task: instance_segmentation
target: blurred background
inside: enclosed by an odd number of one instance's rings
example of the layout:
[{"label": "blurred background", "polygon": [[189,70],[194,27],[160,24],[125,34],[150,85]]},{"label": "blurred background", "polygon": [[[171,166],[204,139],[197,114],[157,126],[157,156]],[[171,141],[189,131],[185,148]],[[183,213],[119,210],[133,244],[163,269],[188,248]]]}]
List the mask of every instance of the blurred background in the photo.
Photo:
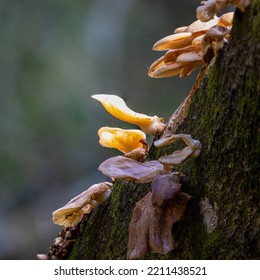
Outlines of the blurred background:
[{"label": "blurred background", "polygon": [[189,24],[196,19],[195,11],[200,1],[184,0],[180,1],[168,0],[39,0],[0,0],[0,7],[0,238],[0,259],[35,259],[37,253],[46,253],[61,228],[52,223],[52,212],[94,183],[107,180],[97,169],[98,165],[109,157],[120,154],[118,151],[101,147],[98,143],[97,130],[103,126],[133,127],[119,121],[108,115],[99,102],[90,98],[92,94],[105,93],[116,94],[124,98],[131,109],[150,115],[157,115],[167,120],[188,93],[195,79],[197,72],[186,78],[152,79],[147,74],[148,66],[163,54],[152,51],[153,44],[161,38],[172,33],[176,27]]}]

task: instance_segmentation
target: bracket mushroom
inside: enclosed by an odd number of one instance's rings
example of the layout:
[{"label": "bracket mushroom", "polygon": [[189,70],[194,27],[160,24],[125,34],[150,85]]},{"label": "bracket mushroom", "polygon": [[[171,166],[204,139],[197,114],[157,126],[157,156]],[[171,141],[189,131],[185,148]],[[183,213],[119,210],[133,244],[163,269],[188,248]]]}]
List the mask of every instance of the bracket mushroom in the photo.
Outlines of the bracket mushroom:
[{"label": "bracket mushroom", "polygon": [[147,154],[148,146],[145,133],[140,130],[134,129],[128,129],[128,130],[117,128],[107,127],[103,127],[98,130],[99,139],[100,138],[99,142],[102,146],[111,148],[115,148],[124,153],[126,157],[138,160],[142,158]]},{"label": "bracket mushroom", "polygon": [[126,104],[123,99],[115,95],[103,94],[98,94],[96,95],[92,95],[92,99],[93,98],[101,102],[105,109],[113,116],[125,122],[137,125],[141,128],[141,130],[148,134],[152,135],[156,135],[157,133],[161,134],[165,127],[165,125],[162,118],[160,118],[157,116],[150,116],[143,114],[135,112],[129,108]]},{"label": "bracket mushroom", "polygon": [[163,164],[156,160],[144,162],[144,163],[122,156],[117,156],[108,159],[101,164],[98,168],[101,172],[112,179],[125,179],[132,180],[138,183],[147,183],[152,181],[157,175],[162,174],[168,172],[164,168]]},{"label": "bracket mushroom", "polygon": [[136,259],[144,257],[146,253],[151,252],[162,254],[166,254],[175,247],[174,239],[172,233],[172,226],[181,219],[186,208],[188,202],[191,198],[191,196],[180,191],[181,186],[180,183],[180,175],[172,173],[174,174],[160,175],[155,178],[152,183],[152,192],[150,192],[141,200],[135,206],[129,226],[129,238],[127,252],[127,259]]},{"label": "bracket mushroom", "polygon": [[[153,47],[153,50],[160,51],[164,50],[167,51],[165,55],[156,60],[150,67],[148,71],[148,75],[154,78],[163,78],[178,75],[182,77],[188,76],[192,72],[199,67],[209,65],[209,57],[205,62],[204,55],[208,50],[212,42],[219,41],[217,48],[213,46],[214,51],[212,55],[216,56],[219,49],[223,46],[224,42],[228,42],[229,36],[229,31],[232,26],[233,13],[227,13],[220,17],[214,16],[209,20],[203,23],[201,20],[197,20],[188,26],[185,26],[175,29],[174,34],[165,37],[156,42]],[[211,40],[203,40],[213,27],[221,27],[225,28],[227,32],[222,32],[221,36],[219,36],[219,32],[210,32]],[[218,38],[213,38],[215,36]]]},{"label": "bracket mushroom", "polygon": [[60,208],[53,212],[53,222],[61,226],[67,227],[76,226],[82,219],[85,214],[89,214],[92,210],[94,208],[102,204],[107,200],[110,195],[111,191],[112,183],[108,182],[102,182],[104,183],[95,184],[88,188],[88,189],[69,201],[66,205]]},{"label": "bracket mushroom", "polygon": [[217,12],[221,10],[226,6],[232,5],[236,7],[242,12],[244,12],[246,7],[253,2],[251,1],[253,0],[208,0],[206,1],[201,1],[202,5],[198,7],[196,11],[197,15],[197,18],[203,22],[207,22],[215,16]]},{"label": "bracket mushroom", "polygon": [[199,140],[192,139],[191,135],[185,134],[173,134],[175,135],[161,137],[160,139],[154,142],[154,146],[157,147],[161,147],[175,142],[179,140],[183,140],[187,146],[181,150],[178,150],[174,152],[170,155],[165,156],[161,156],[158,160],[163,164],[170,165],[177,165],[189,158],[195,158],[199,156],[201,151],[201,144]]}]

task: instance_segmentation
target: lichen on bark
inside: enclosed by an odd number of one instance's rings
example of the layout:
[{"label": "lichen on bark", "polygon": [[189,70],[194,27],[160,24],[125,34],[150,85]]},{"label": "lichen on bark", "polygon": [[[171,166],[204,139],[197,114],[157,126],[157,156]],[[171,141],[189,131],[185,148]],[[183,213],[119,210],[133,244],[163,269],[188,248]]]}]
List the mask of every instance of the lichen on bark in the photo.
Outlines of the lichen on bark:
[{"label": "lichen on bark", "polygon": [[[175,132],[191,134],[193,138],[201,140],[202,146],[202,152],[199,158],[188,161],[175,169],[184,173],[186,177],[182,180],[183,190],[194,197],[189,203],[184,219],[173,226],[173,232],[176,248],[165,256],[151,253],[146,255],[144,259],[259,259],[260,255],[259,181],[260,135],[260,24],[260,0],[255,0],[251,6],[246,9],[245,14],[236,10],[231,42],[221,51],[214,65],[210,67],[199,87],[195,89],[190,107],[187,116],[177,128]],[[106,204],[94,210],[87,221],[80,224],[80,237],[76,240],[68,258],[73,259],[126,259],[126,254],[128,238],[128,226],[135,203],[141,199],[150,189],[150,184],[137,184],[127,181],[117,181],[114,185],[111,197]],[[204,223],[200,208],[201,201],[207,198],[210,205],[216,205],[217,223],[213,230],[208,231]],[[149,159],[156,159],[160,156],[171,153],[180,145],[176,143],[160,149],[150,148]]]}]

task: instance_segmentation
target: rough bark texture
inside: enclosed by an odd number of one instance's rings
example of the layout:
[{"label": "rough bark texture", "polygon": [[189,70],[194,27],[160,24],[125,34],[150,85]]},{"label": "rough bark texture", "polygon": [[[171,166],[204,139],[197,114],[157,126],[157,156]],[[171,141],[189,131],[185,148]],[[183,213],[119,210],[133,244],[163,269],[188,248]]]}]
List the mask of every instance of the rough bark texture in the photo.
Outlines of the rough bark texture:
[{"label": "rough bark texture", "polygon": [[[143,259],[260,259],[260,249],[259,187],[260,129],[260,15],[259,11],[260,1],[256,0],[244,13],[236,12],[231,42],[221,52],[216,62],[209,70],[196,90],[186,118],[177,128],[177,132],[191,134],[193,138],[201,140],[202,146],[202,153],[197,159],[188,161],[177,168],[186,175],[183,181],[183,190],[193,196],[183,219],[173,227],[173,234],[176,244],[176,248],[165,256],[152,253],[147,254]],[[80,224],[80,235],[74,244],[68,258],[73,259],[126,259],[126,254],[128,238],[128,226],[134,206],[150,189],[150,184],[137,184],[127,181],[119,181],[114,184],[112,195],[107,203],[93,211],[88,220]],[[176,145],[171,145],[161,149],[152,148],[149,157],[155,159],[176,149]]]}]

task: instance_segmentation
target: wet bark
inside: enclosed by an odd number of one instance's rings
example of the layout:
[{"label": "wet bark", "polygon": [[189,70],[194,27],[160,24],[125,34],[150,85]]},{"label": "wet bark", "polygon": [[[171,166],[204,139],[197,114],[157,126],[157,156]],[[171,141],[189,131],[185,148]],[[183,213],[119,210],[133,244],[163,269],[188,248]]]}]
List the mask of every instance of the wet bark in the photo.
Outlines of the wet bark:
[{"label": "wet bark", "polygon": [[[260,139],[260,0],[255,0],[253,4],[243,13],[236,11],[231,42],[224,47],[215,63],[197,84],[193,91],[191,102],[186,118],[175,127],[176,133],[186,133],[202,142],[202,154],[196,159],[190,160],[178,166],[177,170],[185,174],[183,181],[183,190],[194,197],[189,203],[184,218],[173,226],[173,232],[176,248],[166,255],[151,253],[147,254],[143,259],[259,259],[260,253],[259,176]],[[94,210],[87,221],[80,223],[78,230],[78,236],[73,244],[66,257],[70,259],[127,259],[128,226],[134,206],[150,189],[150,184],[137,184],[127,181],[117,181],[114,185],[112,195],[106,204]],[[149,159],[156,159],[161,155],[168,154],[175,150],[178,144],[173,144],[162,149],[150,148]]]}]

